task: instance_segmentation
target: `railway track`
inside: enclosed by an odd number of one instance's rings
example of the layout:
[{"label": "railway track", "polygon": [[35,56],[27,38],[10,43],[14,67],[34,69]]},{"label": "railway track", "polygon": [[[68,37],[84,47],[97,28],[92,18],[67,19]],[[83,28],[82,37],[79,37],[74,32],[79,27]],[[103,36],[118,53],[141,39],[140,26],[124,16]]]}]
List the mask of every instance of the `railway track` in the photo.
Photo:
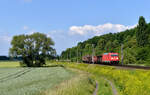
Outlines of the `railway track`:
[{"label": "railway track", "polygon": [[99,65],[103,65],[107,66],[106,65],[108,66],[112,66],[121,68],[130,69],[137,69],[150,70],[150,67],[148,66],[143,66],[131,65],[126,65],[116,64],[112,65],[108,64],[101,64]]}]

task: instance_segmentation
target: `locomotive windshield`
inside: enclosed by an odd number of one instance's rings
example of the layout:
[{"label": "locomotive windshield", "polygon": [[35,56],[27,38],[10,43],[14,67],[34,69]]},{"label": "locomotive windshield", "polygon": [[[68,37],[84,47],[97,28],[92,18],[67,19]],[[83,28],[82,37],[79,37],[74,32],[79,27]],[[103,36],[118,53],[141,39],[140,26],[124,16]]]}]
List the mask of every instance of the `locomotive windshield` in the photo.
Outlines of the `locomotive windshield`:
[{"label": "locomotive windshield", "polygon": [[118,56],[118,54],[114,54],[110,56],[113,56],[111,57]]}]

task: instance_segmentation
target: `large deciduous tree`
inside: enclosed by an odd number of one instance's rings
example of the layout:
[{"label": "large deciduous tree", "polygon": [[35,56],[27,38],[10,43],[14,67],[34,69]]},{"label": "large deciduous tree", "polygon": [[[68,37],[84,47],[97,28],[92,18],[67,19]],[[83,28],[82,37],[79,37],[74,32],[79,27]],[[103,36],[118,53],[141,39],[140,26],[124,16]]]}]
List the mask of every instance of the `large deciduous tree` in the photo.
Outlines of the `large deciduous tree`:
[{"label": "large deciduous tree", "polygon": [[27,35],[20,35],[14,36],[11,42],[12,47],[10,49],[10,55],[13,56],[21,56],[23,59],[23,64],[24,64],[29,67],[38,66],[38,67],[43,65],[44,63],[45,65],[45,60],[46,56],[51,55],[55,52],[54,51],[56,50],[51,47],[55,44],[54,43],[51,38],[46,36],[45,34],[39,33],[33,33],[35,34]]}]

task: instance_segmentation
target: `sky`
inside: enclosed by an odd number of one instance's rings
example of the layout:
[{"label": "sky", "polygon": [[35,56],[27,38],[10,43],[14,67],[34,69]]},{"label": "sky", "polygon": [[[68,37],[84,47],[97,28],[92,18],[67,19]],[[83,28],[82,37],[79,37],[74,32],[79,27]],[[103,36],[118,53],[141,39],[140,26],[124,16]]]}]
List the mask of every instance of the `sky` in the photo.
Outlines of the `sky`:
[{"label": "sky", "polygon": [[26,34],[31,34],[36,32],[45,33],[47,36],[52,38],[55,43],[54,49],[55,48],[58,54],[62,54],[60,53],[67,48],[70,48],[77,45],[78,42],[81,42],[86,40],[95,36],[98,36],[109,33],[114,33],[124,31],[124,30],[133,28],[137,25],[139,17],[140,16],[144,16],[147,22],[150,22],[150,8],[149,3],[150,5],[150,0],[0,0],[0,55],[8,55],[9,49],[11,46],[10,42],[11,44],[12,37],[15,35]]}]

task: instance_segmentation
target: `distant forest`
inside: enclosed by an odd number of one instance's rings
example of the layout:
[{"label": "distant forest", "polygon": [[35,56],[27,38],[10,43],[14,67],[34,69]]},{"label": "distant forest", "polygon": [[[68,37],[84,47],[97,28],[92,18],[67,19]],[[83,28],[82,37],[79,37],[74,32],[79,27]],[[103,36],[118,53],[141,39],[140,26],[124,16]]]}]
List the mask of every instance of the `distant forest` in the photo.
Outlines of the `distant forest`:
[{"label": "distant forest", "polygon": [[142,16],[140,16],[138,23],[138,24],[135,28],[121,32],[117,33],[111,33],[100,36],[96,36],[83,42],[79,42],[76,47],[69,48],[62,52],[60,57],[62,60],[66,60],[77,61],[77,60],[81,61],[82,56],[88,55],[92,55],[94,51],[94,55],[100,55],[104,53],[111,52],[118,52],[121,59],[121,45],[123,45],[124,61],[123,59],[124,64],[150,64],[150,23],[146,23],[145,18]]},{"label": "distant forest", "polygon": [[4,56],[0,56],[0,61],[17,61],[22,60],[22,57],[10,57]]},{"label": "distant forest", "polygon": [[[6,56],[0,56],[0,61],[22,61],[22,57],[12,57],[8,56],[10,57]],[[56,57],[54,56],[47,56],[46,58],[47,60],[56,59]]]}]

